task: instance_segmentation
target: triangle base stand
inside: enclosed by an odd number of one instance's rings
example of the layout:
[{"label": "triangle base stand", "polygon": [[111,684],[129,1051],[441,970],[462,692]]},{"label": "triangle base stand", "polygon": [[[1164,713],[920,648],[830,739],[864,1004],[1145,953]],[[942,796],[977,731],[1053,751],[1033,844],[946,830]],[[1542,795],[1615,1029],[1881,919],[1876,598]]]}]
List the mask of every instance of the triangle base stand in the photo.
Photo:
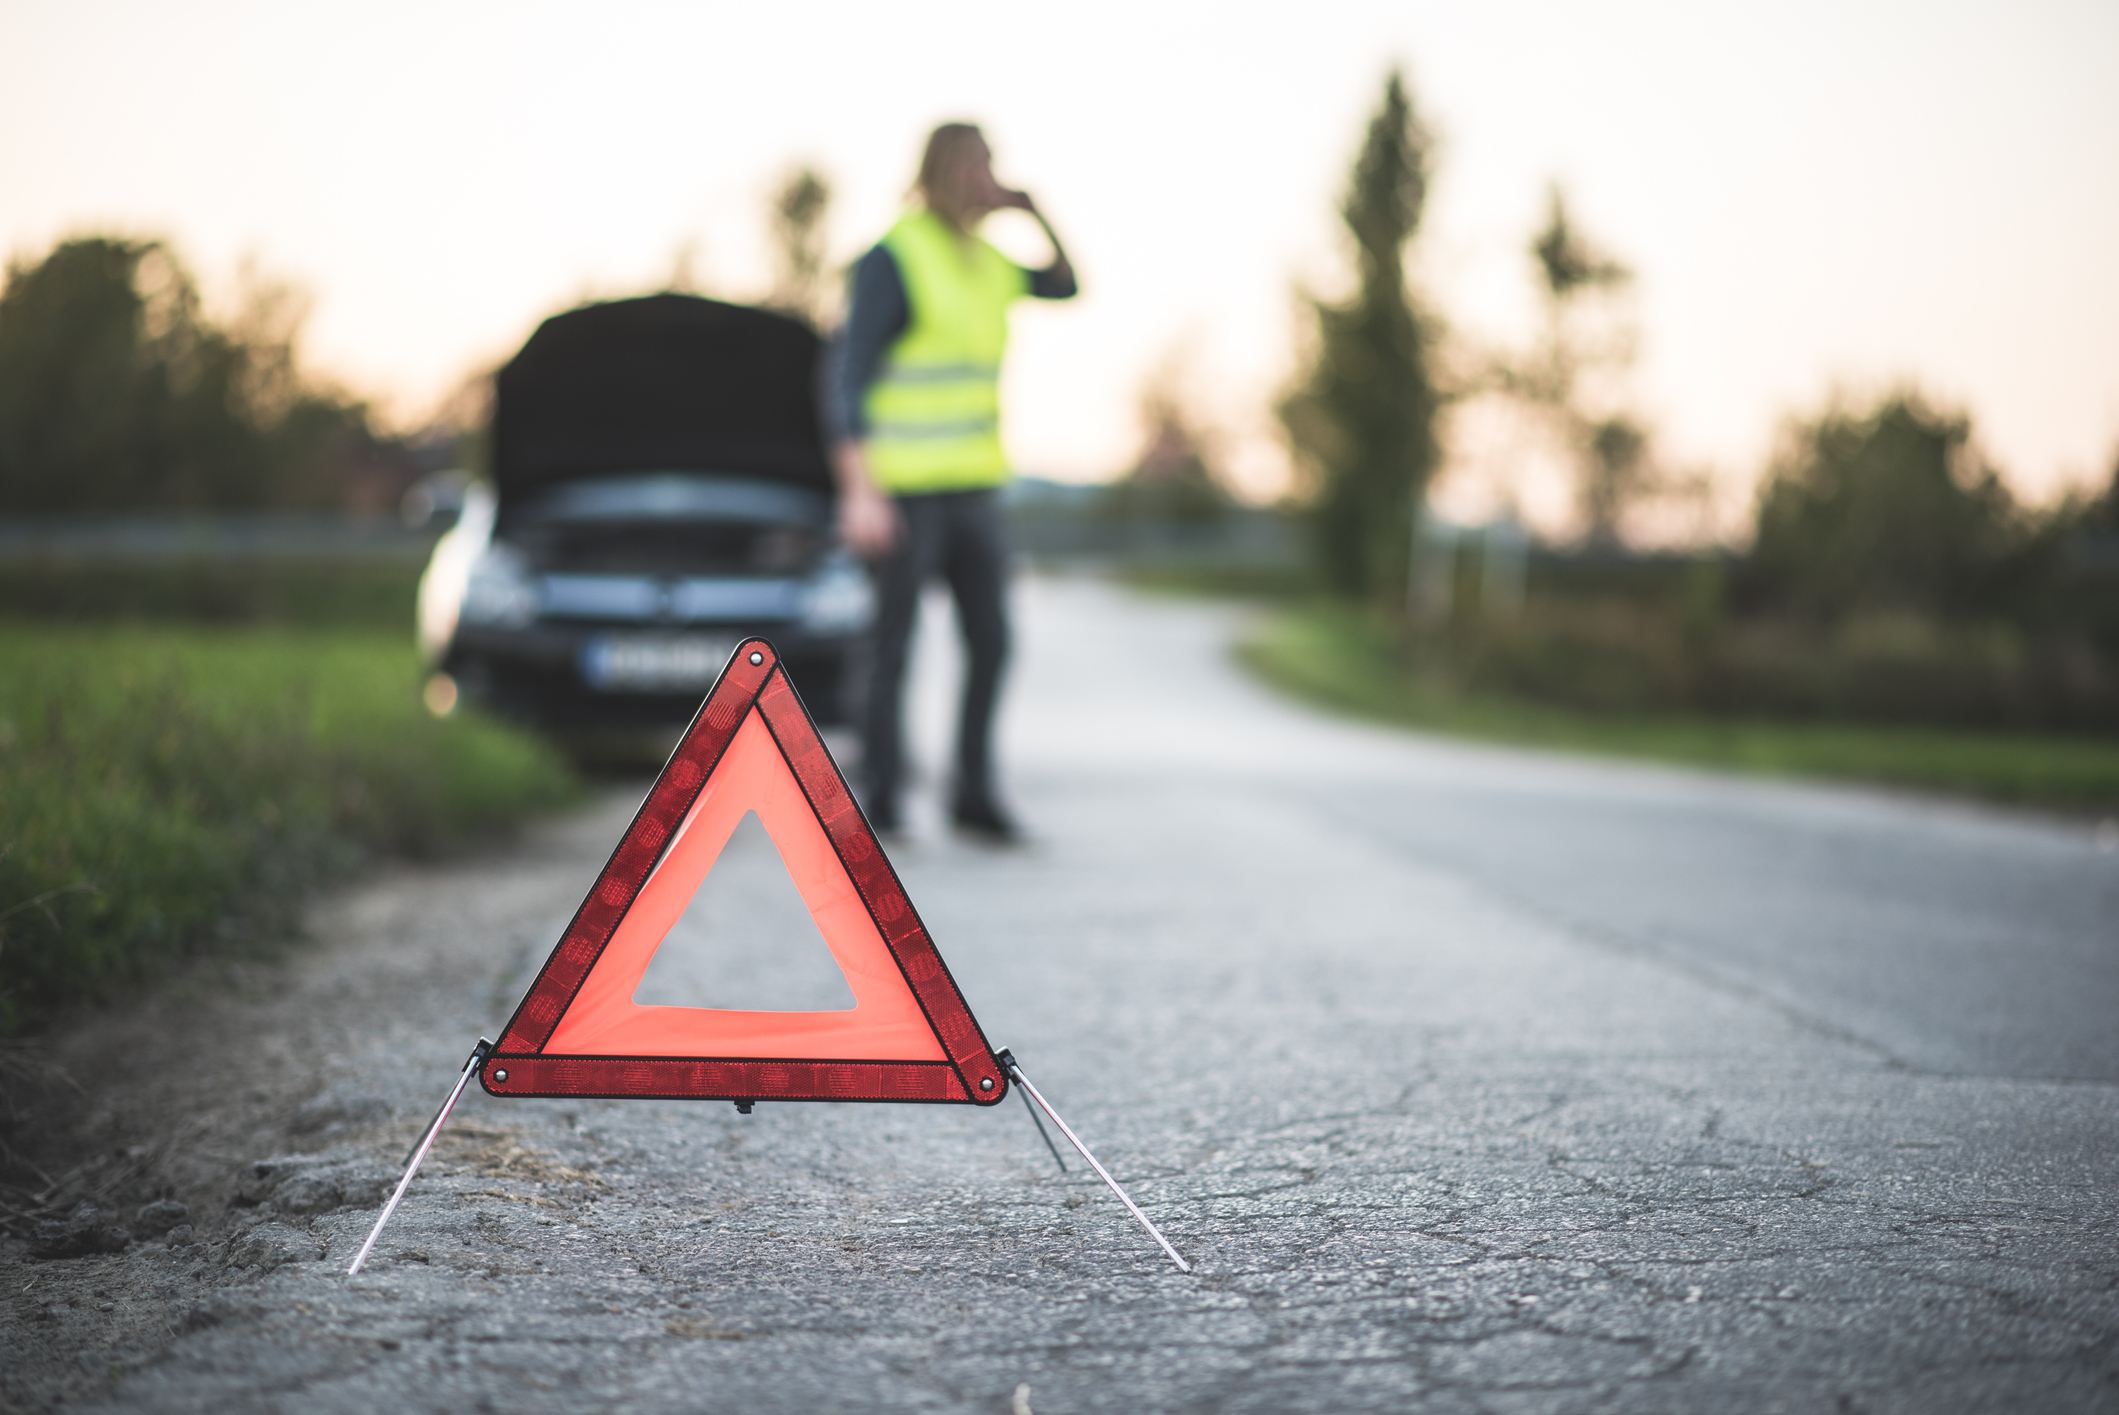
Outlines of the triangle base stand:
[{"label": "triangle base stand", "polygon": [[1050,1119],[1096,1174],[1117,1196],[1128,1211],[1155,1240],[1181,1272],[1189,1273],[1194,1270],[1162,1233],[1142,1211],[1030,1081],[1009,1049],[1004,1048],[995,1053],[995,1058],[1009,1077],[1022,1087],[1023,1091]]},{"label": "triangle base stand", "polygon": [[375,1224],[347,1271],[348,1278],[358,1273],[368,1258],[470,1080],[493,1050],[494,1043],[482,1036],[469,1056],[454,1087],[408,1155],[403,1175],[385,1204]]}]

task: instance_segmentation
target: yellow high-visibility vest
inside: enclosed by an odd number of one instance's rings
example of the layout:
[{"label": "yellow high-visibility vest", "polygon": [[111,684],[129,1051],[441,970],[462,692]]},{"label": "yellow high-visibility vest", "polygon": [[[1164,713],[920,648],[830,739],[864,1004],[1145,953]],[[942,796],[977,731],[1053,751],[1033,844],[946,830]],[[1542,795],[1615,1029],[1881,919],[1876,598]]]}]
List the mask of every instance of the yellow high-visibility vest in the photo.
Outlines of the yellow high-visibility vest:
[{"label": "yellow high-visibility vest", "polygon": [[889,351],[863,402],[869,426],[866,448],[873,475],[884,491],[916,493],[975,489],[1004,483],[1009,472],[1000,437],[998,379],[1007,337],[1007,306],[1028,292],[1028,274],[981,238],[962,239],[935,215],[920,209],[899,220],[880,242],[895,258],[909,304],[909,325]]}]

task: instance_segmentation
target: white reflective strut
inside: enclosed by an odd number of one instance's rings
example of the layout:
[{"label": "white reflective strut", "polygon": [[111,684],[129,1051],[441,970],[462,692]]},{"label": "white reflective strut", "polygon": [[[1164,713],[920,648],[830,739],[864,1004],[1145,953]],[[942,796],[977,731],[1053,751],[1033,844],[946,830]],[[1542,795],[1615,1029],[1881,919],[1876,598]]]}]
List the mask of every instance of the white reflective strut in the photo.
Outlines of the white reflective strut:
[{"label": "white reflective strut", "polygon": [[996,1056],[1010,1075],[1045,1113],[1101,1179],[1117,1196],[1132,1215],[1156,1241],[1181,1272],[1191,1273],[1192,1267],[1147,1217],[1026,1077],[1010,1051],[1004,1049]]},{"label": "white reflective strut", "polygon": [[468,1059],[452,1091],[411,1153],[404,1173],[382,1210],[376,1223],[346,1272],[349,1277],[358,1274],[400,1202],[458,1100],[482,1061],[491,1053],[493,1044],[482,1036]]}]

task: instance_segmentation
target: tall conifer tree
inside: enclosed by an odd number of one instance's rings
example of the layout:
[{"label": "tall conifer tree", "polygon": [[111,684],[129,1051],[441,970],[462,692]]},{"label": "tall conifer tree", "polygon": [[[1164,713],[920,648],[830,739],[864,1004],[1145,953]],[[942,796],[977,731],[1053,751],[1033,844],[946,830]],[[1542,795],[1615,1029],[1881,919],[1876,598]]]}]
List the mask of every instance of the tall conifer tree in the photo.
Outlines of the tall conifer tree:
[{"label": "tall conifer tree", "polygon": [[769,304],[801,316],[822,329],[831,323],[831,284],[826,271],[826,222],[832,195],[828,181],[814,168],[804,163],[789,171],[772,202],[772,232],[777,271]]},{"label": "tall conifer tree", "polygon": [[1405,253],[1419,226],[1427,190],[1432,139],[1419,121],[1399,73],[1391,73],[1353,170],[1340,212],[1352,237],[1357,269],[1357,290],[1345,303],[1310,300],[1317,323],[1313,362],[1279,408],[1305,482],[1314,553],[1326,585],[1345,597],[1399,596],[1406,581],[1413,517],[1440,459],[1435,428],[1439,400],[1429,361],[1431,322],[1416,303],[1405,273]]}]

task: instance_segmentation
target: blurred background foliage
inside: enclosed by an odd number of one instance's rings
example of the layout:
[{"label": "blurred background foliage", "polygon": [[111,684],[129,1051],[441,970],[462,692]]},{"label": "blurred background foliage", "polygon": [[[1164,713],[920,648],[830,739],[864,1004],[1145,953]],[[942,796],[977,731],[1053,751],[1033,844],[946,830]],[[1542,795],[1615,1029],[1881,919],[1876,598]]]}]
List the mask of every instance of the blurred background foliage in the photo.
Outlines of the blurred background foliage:
[{"label": "blurred background foliage", "polygon": [[1642,553],[1595,545],[1533,548],[1517,599],[1493,605],[1480,561],[1491,552],[1477,536],[1446,546],[1454,589],[1446,603],[1381,615],[1398,666],[1434,686],[1516,696],[1592,712],[1651,712],[2119,734],[2119,539],[2112,532],[2119,477],[2096,499],[2075,498],[2042,510],[2022,507],[1972,449],[1968,421],[1899,392],[1864,413],[1835,408],[1790,426],[1773,469],[1760,488],[1749,546]]},{"label": "blurred background foliage", "polygon": [[1442,459],[1436,428],[1441,399],[1430,362],[1438,327],[1416,300],[1406,274],[1406,253],[1418,230],[1427,196],[1432,138],[1420,124],[1400,73],[1392,72],[1358,153],[1340,209],[1353,257],[1356,290],[1344,301],[1305,297],[1314,328],[1303,368],[1278,408],[1299,478],[1295,496],[1309,530],[1316,571],[1330,592],[1354,598],[1405,594],[1412,518]]},{"label": "blurred background foliage", "polygon": [[[1256,667],[1320,699],[1325,661],[1344,682],[1391,680],[1399,716],[1437,724],[1436,701],[1533,703],[1584,714],[1916,725],[1976,730],[2119,734],[2119,462],[2101,494],[2026,507],[1980,454],[1970,414],[1938,406],[1909,386],[1791,418],[1737,543],[1640,550],[1628,534],[1641,512],[1713,496],[1711,477],[1664,464],[1651,425],[1630,402],[1627,380],[1637,340],[1628,267],[1585,235],[1557,186],[1525,254],[1544,311],[1540,336],[1525,350],[1469,349],[1422,307],[1404,275],[1432,159],[1401,78],[1392,74],[1354,162],[1341,214],[1349,231],[1355,294],[1343,304],[1311,300],[1316,331],[1281,412],[1302,478],[1288,511],[1309,524],[1309,601],[1292,603],[1251,646]],[[1441,434],[1455,411],[1494,399],[1573,475],[1577,521],[1571,539],[1527,546],[1506,513],[1489,526],[1448,526],[1427,507]]]},{"label": "blurred background foliage", "polygon": [[1769,472],[1760,492],[1752,544],[1745,559],[1744,598],[1751,607],[1795,615],[1812,624],[1835,625],[1852,616],[1884,614],[1953,622],[1995,614],[2022,620],[2040,608],[2032,601],[2051,567],[2054,529],[2018,506],[1993,468],[1981,462],[1971,444],[1969,418],[1932,411],[1913,393],[1898,393],[1867,413],[1837,407],[1789,429],[1785,449]]},{"label": "blurred background foliage", "polygon": [[797,163],[788,170],[775,191],[770,206],[769,230],[775,259],[774,283],[765,303],[805,319],[816,329],[828,331],[835,323],[840,301],[827,254],[827,219],[832,197],[829,181],[812,164]]},{"label": "blurred background foliage", "polygon": [[0,515],[34,515],[277,509],[330,509],[372,513],[391,511],[420,468],[408,443],[377,434],[365,403],[304,375],[295,349],[307,302],[297,290],[245,269],[236,310],[221,321],[208,315],[192,275],[167,242],[89,235],[61,242],[39,261],[11,261],[0,297]]},{"label": "blurred background foliage", "polygon": [[1186,369],[1181,359],[1173,356],[1149,378],[1140,395],[1139,418],[1144,435],[1137,460],[1095,501],[1096,516],[1110,522],[1159,524],[1197,528],[1219,528],[1235,513],[1238,503],[1218,470],[1217,436],[1195,414],[1185,385]]}]

